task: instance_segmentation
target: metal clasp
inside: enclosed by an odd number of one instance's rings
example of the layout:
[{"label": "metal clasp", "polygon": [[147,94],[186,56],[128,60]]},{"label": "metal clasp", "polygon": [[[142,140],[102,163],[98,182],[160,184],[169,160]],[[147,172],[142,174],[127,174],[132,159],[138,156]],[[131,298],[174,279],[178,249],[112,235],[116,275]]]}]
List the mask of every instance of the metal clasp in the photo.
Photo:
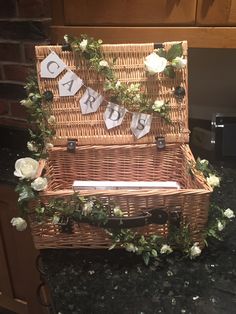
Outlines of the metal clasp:
[{"label": "metal clasp", "polygon": [[77,143],[77,139],[68,139],[67,142],[67,151],[71,153],[75,153]]},{"label": "metal clasp", "polygon": [[164,149],[166,145],[165,141],[165,137],[157,137],[159,136],[155,137],[156,143],[157,148],[160,149]]}]

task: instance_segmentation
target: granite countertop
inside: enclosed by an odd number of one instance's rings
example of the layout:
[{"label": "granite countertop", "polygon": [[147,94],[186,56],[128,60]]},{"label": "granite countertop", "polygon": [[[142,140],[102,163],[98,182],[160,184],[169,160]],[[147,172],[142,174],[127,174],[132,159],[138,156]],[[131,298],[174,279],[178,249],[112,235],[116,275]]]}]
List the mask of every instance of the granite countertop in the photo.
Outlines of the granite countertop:
[{"label": "granite countertop", "polygon": [[9,128],[5,127],[0,127],[0,183],[16,185],[17,183],[17,179],[14,175],[14,165],[16,160],[22,157],[26,157],[28,154],[27,147],[28,135],[28,131],[26,130],[17,129],[13,130]]}]

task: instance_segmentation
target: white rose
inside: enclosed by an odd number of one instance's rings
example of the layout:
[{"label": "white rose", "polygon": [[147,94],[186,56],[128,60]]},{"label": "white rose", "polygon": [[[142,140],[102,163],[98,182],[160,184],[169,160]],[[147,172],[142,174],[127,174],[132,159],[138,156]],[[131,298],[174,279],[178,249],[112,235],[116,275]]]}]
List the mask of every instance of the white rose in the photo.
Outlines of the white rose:
[{"label": "white rose", "polygon": [[17,160],[15,164],[15,168],[14,175],[22,179],[26,178],[27,179],[35,179],[38,169],[39,165],[38,161],[35,160],[29,157],[24,157],[26,158],[21,158]]},{"label": "white rose", "polygon": [[83,39],[80,44],[80,49],[84,52],[85,51],[87,47],[88,41],[87,39]]},{"label": "white rose", "polygon": [[136,252],[137,251],[137,247],[133,246],[135,245],[131,243],[126,243],[125,246],[126,251],[131,252]]},{"label": "white rose", "polygon": [[99,66],[102,67],[109,67],[108,62],[104,60],[102,60],[99,62]]},{"label": "white rose", "polygon": [[167,64],[167,59],[163,58],[164,57],[160,57],[154,52],[152,53],[146,57],[144,63],[149,74],[154,75],[154,74],[162,72],[165,68]]},{"label": "white rose", "polygon": [[90,213],[91,213],[92,209],[93,209],[94,203],[93,201],[90,201],[86,202],[83,206],[83,210],[82,208],[83,213],[85,216]]},{"label": "white rose", "polygon": [[38,191],[41,191],[47,188],[47,183],[48,183],[46,178],[40,177],[36,178],[31,184],[31,186],[34,190]]},{"label": "white rose", "polygon": [[198,245],[199,243],[197,242],[195,243],[194,243],[192,247],[190,249],[190,258],[194,258],[200,255],[201,254],[201,250],[199,246]]},{"label": "white rose", "polygon": [[222,231],[224,228],[224,226],[219,220],[217,226],[219,231]]},{"label": "white rose", "polygon": [[51,143],[46,143],[46,147],[47,151],[49,149],[51,149],[55,146]]},{"label": "white rose", "polygon": [[164,100],[158,100],[158,99],[154,102],[154,106],[153,104],[152,109],[155,111],[160,111],[164,104]]},{"label": "white rose", "polygon": [[48,123],[50,124],[54,124],[56,120],[55,116],[53,115],[51,115],[48,119]]},{"label": "white rose", "polygon": [[235,215],[233,211],[229,208],[225,210],[223,214],[224,214],[224,216],[230,219],[233,218],[235,218]]},{"label": "white rose", "polygon": [[172,65],[178,69],[184,68],[187,64],[187,60],[182,57],[176,57],[176,58],[172,60]]},{"label": "white rose", "polygon": [[124,216],[123,215],[123,213],[121,209],[117,206],[115,207],[114,207],[113,211],[115,216],[120,217]]},{"label": "white rose", "polygon": [[18,231],[22,231],[26,229],[27,227],[27,223],[23,218],[19,217],[15,217],[11,219],[11,223],[13,227],[14,225]]},{"label": "white rose", "polygon": [[160,253],[163,254],[169,254],[173,252],[172,248],[169,246],[169,245],[166,244],[162,245],[162,246],[160,250]]},{"label": "white rose", "polygon": [[37,152],[38,149],[34,142],[27,142],[27,146],[28,150],[33,152]]},{"label": "white rose", "polygon": [[213,188],[219,186],[220,184],[220,178],[212,174],[210,174],[208,178],[207,176],[207,180],[206,178],[208,184]]}]

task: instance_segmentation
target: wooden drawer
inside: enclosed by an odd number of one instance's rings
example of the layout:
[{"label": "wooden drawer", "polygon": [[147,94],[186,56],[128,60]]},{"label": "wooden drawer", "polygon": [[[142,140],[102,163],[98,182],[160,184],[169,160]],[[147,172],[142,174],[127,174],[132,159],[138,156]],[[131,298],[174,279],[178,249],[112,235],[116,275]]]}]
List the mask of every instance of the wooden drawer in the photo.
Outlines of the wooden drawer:
[{"label": "wooden drawer", "polygon": [[166,25],[194,25],[197,2],[196,0],[147,0],[119,0],[121,1],[113,0],[102,0],[98,1],[94,0],[72,0],[68,1],[64,0],[64,17],[65,25],[75,25],[79,26],[86,25],[92,26],[96,25],[103,26],[131,26]]},{"label": "wooden drawer", "polygon": [[196,23],[199,25],[206,26],[227,26],[232,25],[230,26],[236,25],[236,0],[198,0],[197,13],[197,19]]}]

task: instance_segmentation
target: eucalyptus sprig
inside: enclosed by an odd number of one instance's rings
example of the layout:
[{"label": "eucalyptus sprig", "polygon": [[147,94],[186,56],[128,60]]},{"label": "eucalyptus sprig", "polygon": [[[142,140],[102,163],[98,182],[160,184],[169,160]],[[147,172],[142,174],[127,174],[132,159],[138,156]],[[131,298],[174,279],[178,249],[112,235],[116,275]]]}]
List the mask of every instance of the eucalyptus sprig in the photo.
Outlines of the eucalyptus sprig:
[{"label": "eucalyptus sprig", "polygon": [[163,106],[163,110],[160,112],[153,109],[156,100],[151,99],[145,94],[141,90],[141,84],[135,84],[131,83],[131,84],[120,82],[118,78],[117,78],[113,69],[116,60],[113,60],[111,65],[106,61],[103,55],[101,50],[102,40],[95,40],[94,38],[83,35],[79,38],[74,38],[70,36],[66,35],[64,37],[66,42],[71,48],[71,49],[77,53],[79,57],[85,58],[89,63],[91,68],[95,70],[105,78],[104,90],[110,94],[111,101],[122,105],[128,109],[134,111],[149,113],[157,113],[166,123],[170,123],[169,112],[168,108],[169,102],[167,101]]}]

